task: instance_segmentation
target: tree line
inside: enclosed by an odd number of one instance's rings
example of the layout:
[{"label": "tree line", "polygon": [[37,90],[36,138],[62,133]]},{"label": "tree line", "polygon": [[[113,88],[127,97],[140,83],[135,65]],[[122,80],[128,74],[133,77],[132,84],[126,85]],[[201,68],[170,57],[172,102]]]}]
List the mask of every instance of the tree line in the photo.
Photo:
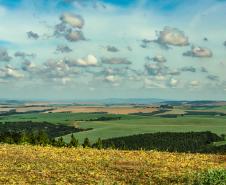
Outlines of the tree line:
[{"label": "tree line", "polygon": [[[88,138],[85,138],[81,145],[85,148],[89,147],[90,148],[105,149],[109,148],[113,149],[128,150],[152,150],[174,152],[180,152],[203,153],[217,153],[226,154],[226,145],[218,146],[211,145],[213,142],[222,141],[225,139],[225,135],[219,136],[210,132],[199,132],[177,133],[164,132],[160,133],[156,133],[142,134],[122,137],[103,140],[99,138],[93,145]],[[78,139],[72,134],[69,142],[64,141],[63,137],[53,138],[49,137],[47,133],[42,130],[34,132],[8,132],[0,133],[0,143],[17,144],[26,144],[46,146],[49,145],[56,147],[76,147],[80,146]]]},{"label": "tree line", "polygon": [[[55,138],[50,137],[44,130],[39,130],[41,131],[31,132],[6,132],[0,133],[0,143],[15,144],[27,144],[36,145],[45,146],[49,145],[57,147],[78,147],[79,145],[79,141],[74,136],[74,134],[71,134],[70,142],[68,143],[64,141],[63,137]],[[88,138],[85,138],[83,144],[81,145],[85,148],[88,147],[94,147],[100,149],[102,148],[102,140],[99,138],[95,144],[91,144]]]},{"label": "tree line", "polygon": [[129,150],[156,150],[160,151],[179,152],[188,152],[195,153],[199,152],[210,153],[226,153],[226,145],[221,146],[217,147],[212,145],[213,142],[223,141],[225,136],[224,135],[220,136],[217,135],[208,131],[206,132],[196,132],[180,133],[166,132],[152,133],[127,136],[103,140],[103,148],[113,147],[118,149]]}]

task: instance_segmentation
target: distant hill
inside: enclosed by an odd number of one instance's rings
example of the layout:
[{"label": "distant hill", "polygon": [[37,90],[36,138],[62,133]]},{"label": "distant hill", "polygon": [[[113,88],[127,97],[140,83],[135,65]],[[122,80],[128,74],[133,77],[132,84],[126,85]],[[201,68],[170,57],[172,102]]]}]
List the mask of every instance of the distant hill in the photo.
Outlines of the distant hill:
[{"label": "distant hill", "polygon": [[76,100],[75,103],[84,104],[100,104],[115,105],[119,105],[136,104],[145,104],[143,105],[149,104],[153,104],[158,103],[166,101],[162,99],[148,98],[130,98],[126,99],[120,98],[110,98],[108,99],[102,99],[96,100],[98,99],[94,100],[96,99],[90,100]]}]

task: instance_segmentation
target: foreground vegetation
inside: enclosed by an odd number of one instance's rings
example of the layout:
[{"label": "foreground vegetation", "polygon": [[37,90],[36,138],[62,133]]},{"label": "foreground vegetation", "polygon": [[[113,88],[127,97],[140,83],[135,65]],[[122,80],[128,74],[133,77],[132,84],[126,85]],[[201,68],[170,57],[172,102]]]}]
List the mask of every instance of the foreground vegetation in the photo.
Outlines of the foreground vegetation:
[{"label": "foreground vegetation", "polygon": [[224,185],[226,181],[225,177],[226,159],[226,155],[210,155],[174,153],[163,153],[152,151],[148,152],[142,151],[129,151],[107,150],[103,150],[76,148],[59,148],[22,145],[0,145],[0,184],[82,184],[110,184],[159,184],[163,185],[178,184],[199,184]]}]

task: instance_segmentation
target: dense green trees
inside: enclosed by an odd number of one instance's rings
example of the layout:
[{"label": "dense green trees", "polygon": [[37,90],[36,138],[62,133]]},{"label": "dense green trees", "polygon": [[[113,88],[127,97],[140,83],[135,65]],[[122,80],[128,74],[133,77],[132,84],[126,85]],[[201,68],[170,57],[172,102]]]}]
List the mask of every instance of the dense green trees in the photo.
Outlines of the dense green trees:
[{"label": "dense green trees", "polygon": [[[101,137],[92,145],[88,138],[85,138],[82,147],[86,148],[91,147],[99,149],[106,148],[118,149],[127,150],[153,150],[175,152],[190,152],[197,153],[195,152],[204,153],[226,153],[226,145],[218,146],[211,145],[212,143],[218,141],[222,141],[224,138],[210,132],[200,132],[178,133],[169,133],[159,133],[143,134],[109,139],[101,141]],[[71,138],[68,143],[65,142],[62,136],[58,138],[51,138],[42,130],[34,132],[10,132],[0,133],[0,143],[19,144],[26,144],[39,145],[43,146],[50,145],[58,147],[78,147],[79,143],[72,133]]]},{"label": "dense green trees", "polygon": [[82,131],[88,130],[90,129],[75,128],[74,126],[59,124],[55,124],[47,122],[37,122],[27,121],[24,121],[20,122],[9,122],[1,123],[0,121],[0,135],[1,133],[10,132],[26,132],[30,133],[32,131],[37,133],[39,130],[43,130],[46,134],[47,133],[50,138],[54,138],[59,137],[63,135],[65,135]]},{"label": "dense green trees", "polygon": [[170,133],[165,132],[167,133],[159,133],[143,134],[123,137],[115,138],[104,140],[103,141],[103,146],[104,148],[108,148],[113,146],[118,149],[129,150],[138,150],[142,149],[147,150],[154,150],[174,152],[201,152],[208,151],[209,153],[213,150],[216,151],[223,152],[222,150],[226,147],[212,147],[211,143],[222,140],[222,137],[219,136],[210,132],[200,132],[178,133]]},{"label": "dense green trees", "polygon": [[46,133],[42,130],[41,130],[37,132],[29,132],[31,133],[25,132],[8,132],[0,133],[0,142],[4,143],[15,144],[25,144],[42,145],[44,146],[50,144],[50,139]]}]

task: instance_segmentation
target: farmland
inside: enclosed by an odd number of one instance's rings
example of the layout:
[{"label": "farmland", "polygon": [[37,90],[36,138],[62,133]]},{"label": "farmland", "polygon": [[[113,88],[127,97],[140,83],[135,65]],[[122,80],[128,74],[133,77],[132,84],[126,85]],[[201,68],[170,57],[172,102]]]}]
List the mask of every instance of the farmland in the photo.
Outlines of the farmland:
[{"label": "farmland", "polygon": [[[39,106],[37,111],[32,105],[31,111],[27,107],[25,112],[21,112],[18,105],[17,111],[15,111],[0,115],[0,132],[4,137],[4,131],[13,132],[29,132],[35,130],[43,130],[51,137],[59,141],[62,135],[63,145],[47,143],[47,145],[29,143],[30,145],[25,144],[21,142],[16,143],[8,142],[12,145],[0,144],[0,184],[91,184],[159,184],[163,185],[167,184],[193,184],[203,173],[206,179],[206,173],[211,174],[216,173],[209,170],[214,170],[223,169],[223,172],[218,172],[225,174],[226,163],[225,152],[225,143],[223,134],[226,134],[226,115],[224,115],[224,107],[218,106],[218,108],[207,110],[196,109],[184,106],[179,106],[163,108],[156,106],[88,106],[81,106],[51,105],[50,107],[46,106],[43,112],[35,112],[41,110]],[[181,150],[189,153],[170,153],[153,151],[152,149],[160,151],[170,151],[166,142],[164,142],[167,147],[160,150],[165,137],[170,143],[170,139],[177,138],[177,133],[185,150]],[[199,147],[211,150],[203,153],[214,153],[215,155],[206,154],[191,154],[189,147],[194,148],[193,141],[197,144],[198,142],[205,141],[205,145]],[[141,143],[140,147],[136,148],[136,143],[127,143],[134,138],[138,142],[145,138],[156,138],[150,142],[146,139],[147,151],[140,151],[145,146],[145,142]],[[209,131],[218,135],[218,139],[208,143],[209,138],[201,136],[209,133],[197,133]],[[95,149],[95,144],[99,137],[103,140],[103,149],[99,150]],[[73,146],[70,145],[72,132],[79,145]],[[123,137],[127,145],[134,149],[129,151],[120,144]],[[113,150],[112,147],[104,147],[104,143],[109,142],[111,144],[112,140],[117,148]],[[83,142],[87,137],[93,148],[86,148]],[[216,147],[221,147],[221,155],[216,155],[219,150],[212,150],[211,146]],[[172,146],[176,147],[173,151],[180,151],[176,142],[172,142]],[[200,139],[195,139],[192,135],[200,136]],[[123,150],[119,150],[118,143]],[[225,179],[219,181],[224,183]],[[185,135],[192,136],[186,138]],[[201,150],[196,150],[201,153]]]},{"label": "farmland", "polygon": [[[5,116],[0,116],[0,122],[4,123],[7,122],[23,122],[27,121],[38,122],[48,122],[54,124],[61,124],[66,125],[73,126],[77,128],[88,129],[92,129],[87,131],[75,133],[76,138],[78,138],[81,144],[87,136],[93,143],[100,137],[103,139],[146,133],[163,132],[179,132],[202,131],[210,131],[219,135],[226,133],[226,116],[199,115],[191,115],[179,116],[175,118],[171,118],[155,116],[132,115],[118,114],[94,113],[67,113],[63,112],[61,113],[42,113],[20,114]],[[69,135],[64,136],[65,140],[68,141],[70,137],[70,133]],[[109,120],[94,121],[103,118],[113,119]]]}]

